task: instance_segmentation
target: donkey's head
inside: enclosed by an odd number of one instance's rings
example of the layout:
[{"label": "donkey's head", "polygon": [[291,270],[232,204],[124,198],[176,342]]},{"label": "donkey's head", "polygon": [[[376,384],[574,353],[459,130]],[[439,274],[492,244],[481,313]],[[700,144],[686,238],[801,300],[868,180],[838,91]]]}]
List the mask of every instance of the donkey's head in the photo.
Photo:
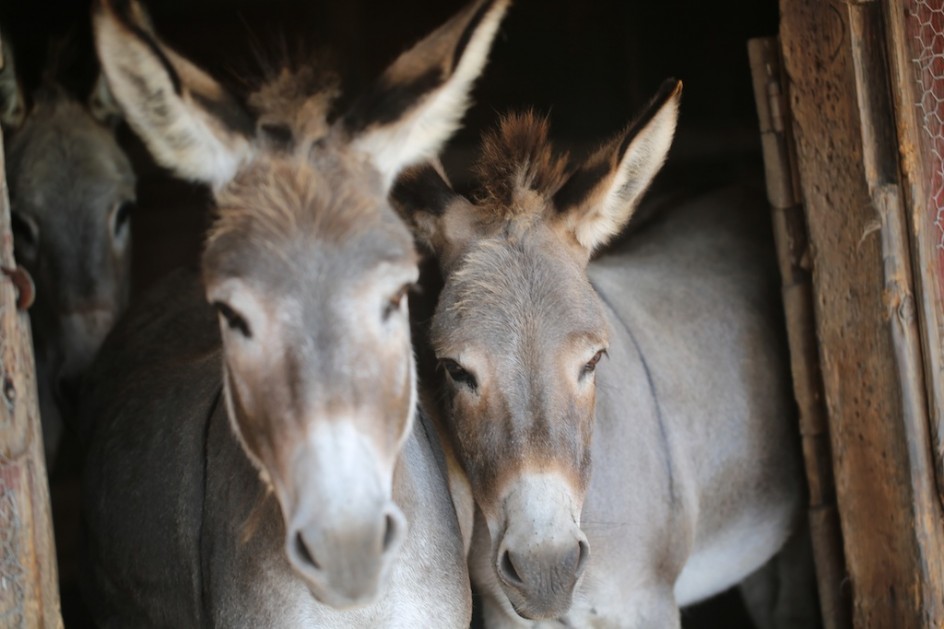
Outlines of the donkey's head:
[{"label": "donkey's head", "polygon": [[634,124],[576,168],[569,168],[565,156],[554,155],[548,142],[546,122],[529,115],[506,117],[499,131],[486,139],[477,171],[484,192],[474,204],[453,192],[432,166],[418,167],[403,176],[393,196],[420,236],[436,251],[446,281],[432,323],[431,340],[447,380],[445,402],[454,449],[469,481],[475,502],[486,522],[490,544],[487,572],[499,582],[514,609],[525,618],[555,618],[568,611],[574,588],[589,558],[589,543],[580,528],[580,515],[590,472],[590,446],[595,404],[595,371],[608,346],[608,327],[602,304],[585,273],[592,252],[625,227],[639,199],[663,163],[675,129],[680,84],[672,80],[665,85],[647,112]]},{"label": "donkey's head", "polygon": [[46,85],[31,97],[32,105],[28,110],[18,83],[9,49],[5,49],[6,64],[0,72],[0,118],[7,141],[7,174],[11,198],[15,253],[18,261],[33,275],[38,293],[31,312],[38,359],[44,363],[57,395],[63,391],[61,385],[74,379],[88,366],[112,325],[127,303],[130,278],[130,214],[135,198],[135,180],[130,164],[114,139],[109,119],[117,115],[100,80],[88,104],[80,103],[55,86]]},{"label": "donkey's head", "polygon": [[93,15],[98,49],[109,83],[131,126],[141,135],[156,158],[180,175],[212,184],[219,215],[208,239],[202,262],[206,294],[219,312],[223,340],[225,396],[233,430],[279,501],[284,519],[287,558],[320,600],[340,608],[374,599],[404,538],[406,522],[391,498],[394,467],[414,414],[415,380],[405,295],[419,275],[411,235],[387,202],[388,190],[400,169],[435,153],[457,127],[472,83],[480,71],[508,0],[478,0],[401,56],[348,111],[329,124],[326,115],[334,89],[308,70],[284,73],[251,97],[249,114],[211,77],[160,42],[138,3],[103,2]]}]

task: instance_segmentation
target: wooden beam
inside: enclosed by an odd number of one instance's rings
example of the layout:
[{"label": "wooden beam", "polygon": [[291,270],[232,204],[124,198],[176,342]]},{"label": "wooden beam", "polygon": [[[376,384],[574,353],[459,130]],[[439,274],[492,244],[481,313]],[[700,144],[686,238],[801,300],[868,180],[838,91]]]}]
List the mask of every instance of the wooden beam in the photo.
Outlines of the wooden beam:
[{"label": "wooden beam", "polygon": [[944,9],[943,0],[886,0],[882,3],[886,22],[890,71],[900,150],[900,160],[907,225],[913,245],[913,263],[917,285],[917,307],[920,321],[933,441],[938,495],[944,500],[944,73],[933,65],[944,53],[944,24],[934,19],[933,8],[939,13]]},{"label": "wooden beam", "polygon": [[847,577],[837,508],[828,429],[814,318],[809,243],[796,171],[796,163],[780,57],[780,45],[775,37],[749,40],[748,49],[760,128],[768,196],[770,202],[789,344],[794,391],[798,412],[798,429],[801,435],[809,497],[808,517],[824,629],[844,629],[850,626],[848,589],[842,587]]},{"label": "wooden beam", "polygon": [[[12,628],[61,628],[55,551],[50,513],[50,505],[37,400],[34,363],[28,314],[17,307],[18,291],[10,277],[0,272],[0,626]],[[15,269],[2,140],[0,134],[0,269]],[[0,67],[2,67],[2,48],[0,48]]]},{"label": "wooden beam", "polygon": [[940,507],[933,481],[934,463],[916,325],[908,247],[897,177],[888,164],[895,164],[895,145],[888,146],[894,122],[888,112],[883,59],[884,42],[878,2],[847,3],[831,0],[781,0],[781,38],[812,259],[815,317],[828,418],[838,505],[852,598],[852,616],[855,627],[944,627],[944,562]]}]

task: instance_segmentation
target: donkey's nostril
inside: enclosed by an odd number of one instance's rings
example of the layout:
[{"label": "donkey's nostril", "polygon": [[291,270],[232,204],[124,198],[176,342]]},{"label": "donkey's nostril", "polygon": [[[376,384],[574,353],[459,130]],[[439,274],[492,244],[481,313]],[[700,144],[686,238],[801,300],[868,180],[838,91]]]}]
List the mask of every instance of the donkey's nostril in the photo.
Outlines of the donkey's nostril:
[{"label": "donkey's nostril", "polygon": [[522,579],[515,567],[511,557],[510,551],[506,550],[502,555],[499,566],[502,578],[510,585],[519,586],[523,586],[524,584]]},{"label": "donkey's nostril", "polygon": [[320,567],[306,544],[301,532],[296,534],[295,545],[296,555],[299,561],[305,564],[316,570],[320,570]]},{"label": "donkey's nostril", "polygon": [[385,516],[385,526],[382,544],[382,552],[388,552],[397,536],[397,522],[390,513]]},{"label": "donkey's nostril", "polygon": [[388,504],[384,517],[381,553],[384,555],[390,555],[399,549],[405,536],[406,528],[406,521],[400,510],[394,504]]},{"label": "donkey's nostril", "polygon": [[587,564],[590,554],[589,544],[585,539],[581,539],[578,543],[578,555],[575,573],[575,578],[579,579]]}]

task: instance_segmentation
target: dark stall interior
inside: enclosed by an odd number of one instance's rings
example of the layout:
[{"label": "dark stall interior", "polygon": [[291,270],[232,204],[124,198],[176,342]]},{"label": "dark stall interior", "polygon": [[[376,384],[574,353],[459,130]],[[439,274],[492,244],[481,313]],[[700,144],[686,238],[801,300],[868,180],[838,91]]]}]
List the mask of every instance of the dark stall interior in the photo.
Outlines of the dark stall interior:
[{"label": "dark stall interior", "polygon": [[[763,170],[746,51],[746,39],[776,33],[778,17],[776,2],[673,0],[654,2],[623,0],[517,0],[504,24],[462,130],[448,146],[443,160],[459,188],[482,131],[493,127],[504,110],[531,108],[550,115],[552,134],[562,147],[577,153],[590,150],[628,123],[666,77],[674,76],[684,81],[680,126],[670,158],[651,194],[718,185],[734,181],[763,185]],[[163,39],[211,72],[235,92],[244,96],[260,66],[287,57],[312,56],[338,69],[346,94],[353,94],[407,46],[453,13],[464,0],[401,0],[394,2],[307,0],[162,0],[147,3]],[[134,259],[134,292],[138,295],[167,271],[183,264],[195,265],[207,219],[208,194],[199,187],[175,180],[154,164],[128,128],[117,130],[138,174],[138,206],[133,217]],[[5,0],[0,7],[0,25],[13,45],[19,70],[27,91],[40,83],[49,59],[50,42],[69,37],[58,56],[57,80],[84,98],[97,74],[90,36],[88,3],[71,0]],[[85,626],[75,583],[80,578],[75,569],[77,516],[56,520],[60,550],[63,610],[67,627]],[[736,595],[727,595],[685,613],[685,627],[750,627]],[[55,514],[70,512],[77,503],[67,455],[53,466]]]}]

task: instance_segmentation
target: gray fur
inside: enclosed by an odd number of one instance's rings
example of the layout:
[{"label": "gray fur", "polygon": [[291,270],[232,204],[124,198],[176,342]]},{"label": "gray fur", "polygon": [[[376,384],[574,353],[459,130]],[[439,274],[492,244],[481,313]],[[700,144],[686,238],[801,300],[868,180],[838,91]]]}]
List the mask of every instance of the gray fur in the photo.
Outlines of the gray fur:
[{"label": "gray fur", "polygon": [[[465,531],[471,526],[470,573],[483,596],[487,627],[679,627],[679,608],[724,590],[755,574],[749,599],[757,616],[780,628],[815,625],[815,609],[805,605],[799,618],[783,612],[782,605],[811,592],[801,561],[792,566],[772,564],[766,575],[790,575],[777,602],[760,572],[802,523],[803,484],[769,226],[762,222],[764,199],[732,189],[680,203],[626,238],[618,248],[592,260],[591,253],[622,230],[669,149],[680,87],[669,82],[626,142],[606,144],[592,159],[602,165],[589,180],[579,166],[563,172],[533,117],[509,117],[485,144],[484,159],[497,161],[500,167],[478,169],[488,177],[508,177],[506,184],[482,181],[488,193],[473,202],[445,192],[435,168],[419,168],[406,175],[393,198],[439,258],[445,281],[431,325],[431,342],[446,375],[442,421],[459,465],[450,466],[450,482]],[[554,203],[575,176],[585,178],[568,190],[566,206]]]},{"label": "gray fur", "polygon": [[284,552],[284,527],[278,504],[246,457],[231,430],[221,398],[221,345],[216,315],[205,302],[196,274],[181,271],[167,278],[124,318],[109,338],[88,379],[91,384],[83,396],[83,417],[92,436],[84,482],[91,565],[86,596],[101,627],[414,627],[468,624],[468,580],[461,567],[461,547],[454,531],[455,515],[430,442],[420,420],[414,424],[395,472],[393,495],[410,519],[410,534],[378,604],[356,610],[336,611],[318,602],[295,573]]},{"label": "gray fur", "polygon": [[[415,373],[406,294],[419,275],[413,239],[386,199],[390,181],[405,165],[442,145],[453,131],[507,5],[507,0],[478,0],[395,61],[393,70],[430,67],[442,80],[418,93],[397,82],[398,72],[387,73],[356,109],[367,126],[353,130],[326,117],[335,89],[327,83],[304,95],[304,72],[282,74],[249,99],[260,121],[282,118],[292,142],[281,146],[246,129],[226,124],[220,105],[238,103],[211,77],[159,41],[139,3],[97,2],[93,15],[97,47],[107,79],[119,104],[158,162],[180,174],[212,185],[217,212],[201,261],[204,296],[218,310],[215,324],[191,278],[168,283],[117,331],[89,380],[84,426],[92,438],[84,506],[89,527],[90,600],[97,621],[104,626],[467,627],[471,614],[471,597],[458,524],[445,479],[421,413],[417,419]],[[457,50],[464,51],[450,75],[444,66]]]},{"label": "gray fur", "polygon": [[14,249],[18,262],[31,272],[38,292],[31,313],[46,458],[52,465],[62,430],[62,416],[71,414],[69,392],[91,361],[102,341],[127,304],[130,284],[131,243],[130,220],[116,223],[121,206],[135,200],[135,178],[128,160],[119,147],[110,129],[95,120],[87,108],[55,87],[45,87],[35,97],[35,103],[19,128],[7,130],[7,176],[15,228]]}]

